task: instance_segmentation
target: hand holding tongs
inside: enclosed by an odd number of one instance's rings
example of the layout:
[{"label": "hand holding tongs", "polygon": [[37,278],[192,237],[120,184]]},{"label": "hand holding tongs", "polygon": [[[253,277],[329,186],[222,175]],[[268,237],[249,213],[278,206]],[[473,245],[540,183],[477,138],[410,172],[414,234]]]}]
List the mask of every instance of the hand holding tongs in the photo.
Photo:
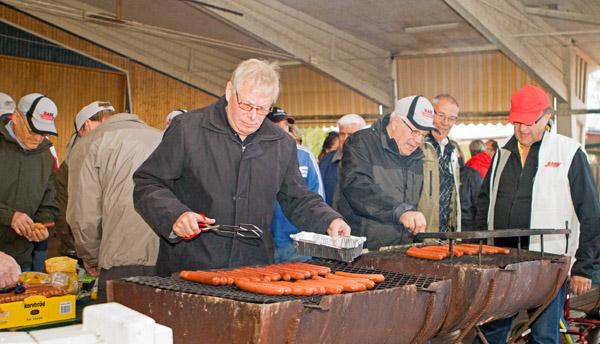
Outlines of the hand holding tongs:
[{"label": "hand holding tongs", "polygon": [[[190,240],[194,238],[199,235],[203,231],[212,230],[222,234],[229,235],[233,237],[239,237],[249,239],[261,239],[263,232],[260,228],[255,225],[251,224],[230,225],[226,225],[212,224],[210,225],[198,220],[198,226],[200,227],[200,231],[197,233],[183,238],[185,241]],[[207,217],[202,213],[198,213],[205,221]]]}]

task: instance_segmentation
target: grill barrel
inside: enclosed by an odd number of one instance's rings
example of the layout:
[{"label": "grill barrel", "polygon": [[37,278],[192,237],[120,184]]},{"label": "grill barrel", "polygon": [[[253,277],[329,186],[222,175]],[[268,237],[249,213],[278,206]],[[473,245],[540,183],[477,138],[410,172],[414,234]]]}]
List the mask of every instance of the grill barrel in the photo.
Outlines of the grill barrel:
[{"label": "grill barrel", "polygon": [[450,291],[450,282],[441,278],[424,275],[414,275],[319,260],[310,263],[328,266],[335,270],[360,273],[382,273],[387,280],[377,284],[375,288],[364,292],[309,297],[260,295],[241,291],[233,286],[209,286],[170,278],[152,277],[137,277],[109,282],[109,301],[115,301],[153,317],[156,321],[173,329],[175,343],[194,343],[200,340],[212,343],[362,343],[372,342],[423,343],[439,331],[447,310]]}]

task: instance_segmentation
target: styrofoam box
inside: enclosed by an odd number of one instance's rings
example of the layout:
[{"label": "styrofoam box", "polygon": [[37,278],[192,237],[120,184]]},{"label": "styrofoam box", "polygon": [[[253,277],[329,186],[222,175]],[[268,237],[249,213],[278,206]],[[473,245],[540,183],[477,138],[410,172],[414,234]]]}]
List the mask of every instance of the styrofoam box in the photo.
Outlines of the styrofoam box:
[{"label": "styrofoam box", "polygon": [[169,327],[156,323],[155,326],[155,344],[172,344],[173,340],[172,329]]},{"label": "styrofoam box", "polygon": [[35,344],[36,342],[28,333],[24,332],[0,332],[0,344]]},{"label": "styrofoam box", "polygon": [[82,325],[74,325],[72,326],[68,326],[49,329],[34,331],[29,333],[37,342],[39,344],[97,344],[104,343],[97,335],[90,331],[84,331]]},{"label": "styrofoam box", "polygon": [[151,318],[143,314],[117,303],[106,303],[86,307],[83,311],[83,330],[92,332],[101,337],[106,343],[115,344],[126,344],[139,343],[150,344],[155,343],[154,339],[155,335],[155,321]]}]

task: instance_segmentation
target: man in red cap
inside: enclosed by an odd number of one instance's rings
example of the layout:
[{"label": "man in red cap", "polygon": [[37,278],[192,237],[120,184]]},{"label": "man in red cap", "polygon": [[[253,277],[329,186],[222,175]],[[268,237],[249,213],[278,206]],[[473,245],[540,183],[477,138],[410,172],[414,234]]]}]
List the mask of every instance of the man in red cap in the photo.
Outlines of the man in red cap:
[{"label": "man in red cap", "polygon": [[[526,85],[511,96],[509,120],[514,126],[514,136],[496,152],[490,170],[485,179],[479,196],[476,223],[479,230],[497,230],[517,228],[564,228],[566,222],[571,232],[568,243],[564,235],[544,235],[544,251],[557,254],[568,254],[574,263],[571,268],[570,291],[576,295],[587,292],[591,287],[591,275],[599,259],[598,242],[600,235],[600,205],[587,157],[576,140],[551,132],[553,113],[546,92],[538,87]],[[556,297],[531,326],[534,343],[558,343],[559,323],[563,308],[566,291],[566,282]],[[489,343],[505,343],[515,315],[509,318],[496,320],[481,327]],[[541,244],[539,236],[521,239],[529,250],[540,251]],[[496,238],[494,244],[501,246],[517,247],[517,238]]]}]

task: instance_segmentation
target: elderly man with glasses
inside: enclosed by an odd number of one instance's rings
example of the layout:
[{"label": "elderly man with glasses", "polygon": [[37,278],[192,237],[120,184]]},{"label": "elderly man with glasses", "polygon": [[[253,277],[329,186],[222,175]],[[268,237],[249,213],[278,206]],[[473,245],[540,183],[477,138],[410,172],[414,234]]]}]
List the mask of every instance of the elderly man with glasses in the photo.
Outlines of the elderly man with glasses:
[{"label": "elderly man with glasses", "polygon": [[[266,118],[279,94],[279,75],[274,64],[250,58],[238,65],[225,89],[225,96],[206,107],[175,118],[165,133],[163,140],[156,150],[134,175],[135,184],[134,201],[137,210],[161,238],[157,269],[159,275],[168,275],[175,271],[233,267],[248,265],[267,264],[273,262],[273,246],[270,230],[276,200],[280,204],[286,217],[302,230],[326,232],[333,237],[350,234],[350,229],[339,214],[329,207],[318,194],[308,191],[298,166],[295,140]],[[215,231],[201,231],[197,223],[229,225],[254,224],[264,231],[260,240],[228,236]]]},{"label": "elderly man with glasses", "polygon": [[458,156],[448,137],[450,131],[458,119],[459,108],[456,100],[448,94],[442,94],[435,97],[432,102],[435,112],[433,122],[437,130],[428,135],[422,148],[425,155],[424,160],[424,172],[425,178],[423,191],[419,204],[419,208],[425,215],[428,225],[427,231],[435,232],[461,231],[461,211],[459,195],[460,166]]},{"label": "elderly man with glasses", "polygon": [[[578,142],[572,139],[555,133],[551,130],[553,114],[547,93],[539,87],[527,85],[512,95],[509,120],[514,126],[514,134],[505,145],[496,152],[479,196],[476,223],[479,230],[525,229],[529,228],[550,229],[564,228],[566,222],[571,232],[568,242],[564,235],[544,235],[544,251],[557,254],[566,254],[572,257],[570,289],[575,296],[584,293],[591,289],[591,277],[599,258],[598,245],[600,238],[600,206],[596,187],[586,155]],[[567,281],[558,294],[531,326],[534,343],[558,343],[561,316],[565,299]],[[505,319],[501,319],[485,324],[481,328],[489,343],[504,343],[516,315]],[[499,246],[518,247],[517,238],[495,238],[494,243]],[[540,251],[541,243],[538,237],[526,238],[524,245],[530,250]],[[476,344],[482,342],[476,338]]]},{"label": "elderly man with glasses", "polygon": [[49,151],[51,144],[46,136],[58,134],[54,123],[58,111],[54,102],[42,94],[34,93],[21,98],[8,123],[4,126],[0,126],[0,178],[2,182],[0,186],[0,250],[13,257],[24,271],[31,271],[33,243],[42,241],[48,238],[49,234],[47,229],[34,223],[49,223],[54,221],[57,211],[55,204],[54,169],[54,160]]},{"label": "elderly man with glasses", "polygon": [[344,144],[342,161],[338,182],[339,198],[336,204],[337,208],[348,221],[356,235],[367,236],[367,248],[372,249],[411,242],[415,233],[424,232],[427,224],[424,216],[417,208],[423,184],[423,153],[420,147],[431,130],[435,130],[433,123],[434,110],[431,104],[426,98],[419,96],[412,96],[398,100],[392,113],[383,117],[369,128],[358,131],[349,137]]}]

